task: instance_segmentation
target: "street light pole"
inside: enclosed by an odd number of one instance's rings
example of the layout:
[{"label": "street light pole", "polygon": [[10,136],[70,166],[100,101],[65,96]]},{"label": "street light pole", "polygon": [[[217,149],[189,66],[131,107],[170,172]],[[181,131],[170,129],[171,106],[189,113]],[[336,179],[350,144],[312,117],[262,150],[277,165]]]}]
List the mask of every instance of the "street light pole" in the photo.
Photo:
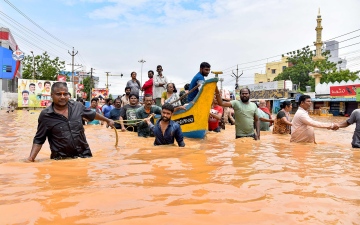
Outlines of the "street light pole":
[{"label": "street light pole", "polygon": [[33,79],[35,79],[35,64],[34,55],[33,51],[29,51],[32,53],[33,59]]},{"label": "street light pole", "polygon": [[220,78],[219,80],[221,85],[221,91],[223,89],[222,82],[223,84],[224,78]]},{"label": "street light pole", "polygon": [[[142,85],[142,73],[143,65],[146,61],[143,59],[142,59],[137,62],[141,63],[141,80],[140,84]],[[140,86],[140,88],[141,88],[141,87]]]}]

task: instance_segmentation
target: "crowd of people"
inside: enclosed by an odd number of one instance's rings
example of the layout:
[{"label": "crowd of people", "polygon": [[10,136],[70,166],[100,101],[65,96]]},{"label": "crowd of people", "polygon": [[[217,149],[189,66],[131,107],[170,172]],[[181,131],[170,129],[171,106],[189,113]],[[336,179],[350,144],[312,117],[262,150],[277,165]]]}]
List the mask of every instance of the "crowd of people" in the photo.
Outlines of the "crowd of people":
[{"label": "crowd of people", "polygon": [[[47,137],[50,145],[52,159],[57,159],[92,156],[89,146],[86,141],[83,126],[86,122],[89,125],[101,125],[106,122],[106,126],[123,131],[137,132],[139,137],[155,137],[154,145],[174,144],[175,139],[179,147],[184,147],[185,143],[180,125],[170,119],[176,110],[186,110],[186,105],[194,100],[208,75],[211,67],[209,63],[204,62],[200,64],[200,69],[189,84],[185,85],[179,96],[174,83],[169,83],[163,72],[162,65],[157,66],[157,76],[151,69],[148,73],[149,80],[142,85],[136,78],[136,72],[131,72],[131,78],[125,88],[125,94],[114,99],[106,99],[103,106],[98,106],[98,98],[91,99],[91,106],[87,109],[81,101],[77,102],[71,100],[66,83],[62,82],[55,82],[51,88],[52,105],[43,110],[40,114],[38,127],[28,161],[34,161]],[[272,134],[290,135],[290,142],[315,142],[314,127],[336,130],[354,123],[360,128],[360,109],[353,112],[348,120],[338,124],[318,122],[310,118],[307,111],[311,105],[311,97],[303,94],[299,99],[299,108],[291,120],[290,113],[292,106],[291,102],[285,100],[281,105],[281,109],[273,119],[265,100],[260,100],[258,105],[250,101],[250,91],[247,87],[240,90],[240,100],[232,100],[227,91],[220,90],[216,87],[210,112],[203,113],[209,113],[208,130],[214,132],[220,132],[225,128],[225,124],[235,125],[235,139],[249,137],[256,140],[260,140],[260,131],[269,131],[273,125]],[[360,132],[355,130],[352,143],[352,147],[360,147]],[[144,94],[143,101],[139,102],[140,91]],[[155,122],[154,118],[157,114],[159,119]]]}]

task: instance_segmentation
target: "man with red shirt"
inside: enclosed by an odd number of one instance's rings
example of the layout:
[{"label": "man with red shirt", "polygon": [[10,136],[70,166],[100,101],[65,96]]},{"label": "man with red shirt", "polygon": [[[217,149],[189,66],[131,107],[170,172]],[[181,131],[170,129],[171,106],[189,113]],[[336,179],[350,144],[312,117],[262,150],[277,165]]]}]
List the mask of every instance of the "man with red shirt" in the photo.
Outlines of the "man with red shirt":
[{"label": "man with red shirt", "polygon": [[219,107],[216,97],[215,99],[214,97],[212,107],[210,111],[210,114],[208,122],[208,129],[209,131],[220,132],[221,128],[219,125],[219,120],[220,122],[223,113],[223,109],[220,105]]},{"label": "man with red shirt", "polygon": [[149,70],[148,73],[149,80],[144,83],[141,89],[141,91],[144,91],[144,96],[148,94],[151,95],[153,94],[153,78],[154,72],[151,70]]}]

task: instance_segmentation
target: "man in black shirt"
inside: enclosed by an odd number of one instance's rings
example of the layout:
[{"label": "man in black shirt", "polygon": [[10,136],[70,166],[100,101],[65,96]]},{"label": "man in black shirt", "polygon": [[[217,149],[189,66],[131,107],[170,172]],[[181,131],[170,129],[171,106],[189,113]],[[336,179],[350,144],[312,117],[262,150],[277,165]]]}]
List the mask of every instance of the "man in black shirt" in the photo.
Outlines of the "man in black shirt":
[{"label": "man in black shirt", "polygon": [[86,139],[82,122],[82,117],[90,121],[95,119],[105,121],[107,122],[109,126],[114,127],[114,122],[93,111],[86,109],[82,103],[73,101],[69,101],[70,97],[66,83],[62,82],[55,82],[51,89],[51,96],[53,100],[52,105],[43,110],[39,115],[37,132],[33,140],[33,144],[28,161],[34,162],[37,155],[46,139],[48,137],[51,153],[51,159],[58,159],[82,157],[82,158],[93,157]]}]

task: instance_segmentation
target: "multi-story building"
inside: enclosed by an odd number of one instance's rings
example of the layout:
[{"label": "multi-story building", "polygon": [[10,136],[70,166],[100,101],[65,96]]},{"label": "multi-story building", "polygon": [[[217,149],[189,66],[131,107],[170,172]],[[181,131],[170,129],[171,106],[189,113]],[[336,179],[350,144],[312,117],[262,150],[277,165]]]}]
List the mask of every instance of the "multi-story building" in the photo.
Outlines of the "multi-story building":
[{"label": "multi-story building", "polygon": [[337,69],[339,70],[346,69],[347,60],[339,57],[339,42],[335,40],[333,40],[325,42],[325,51],[330,51],[330,56],[328,60],[329,61],[334,63],[337,65]]},{"label": "multi-story building", "polygon": [[13,52],[17,50],[18,46],[9,29],[8,28],[0,27],[0,65],[1,69],[0,74],[0,91],[9,92],[17,92],[17,81],[20,76],[20,61],[15,61],[12,57]]},{"label": "multi-story building", "polygon": [[291,63],[287,62],[287,57],[282,57],[281,61],[278,61],[266,63],[265,74],[255,73],[254,82],[255,83],[260,83],[271,82],[277,76],[286,68],[290,66],[290,64]]}]

